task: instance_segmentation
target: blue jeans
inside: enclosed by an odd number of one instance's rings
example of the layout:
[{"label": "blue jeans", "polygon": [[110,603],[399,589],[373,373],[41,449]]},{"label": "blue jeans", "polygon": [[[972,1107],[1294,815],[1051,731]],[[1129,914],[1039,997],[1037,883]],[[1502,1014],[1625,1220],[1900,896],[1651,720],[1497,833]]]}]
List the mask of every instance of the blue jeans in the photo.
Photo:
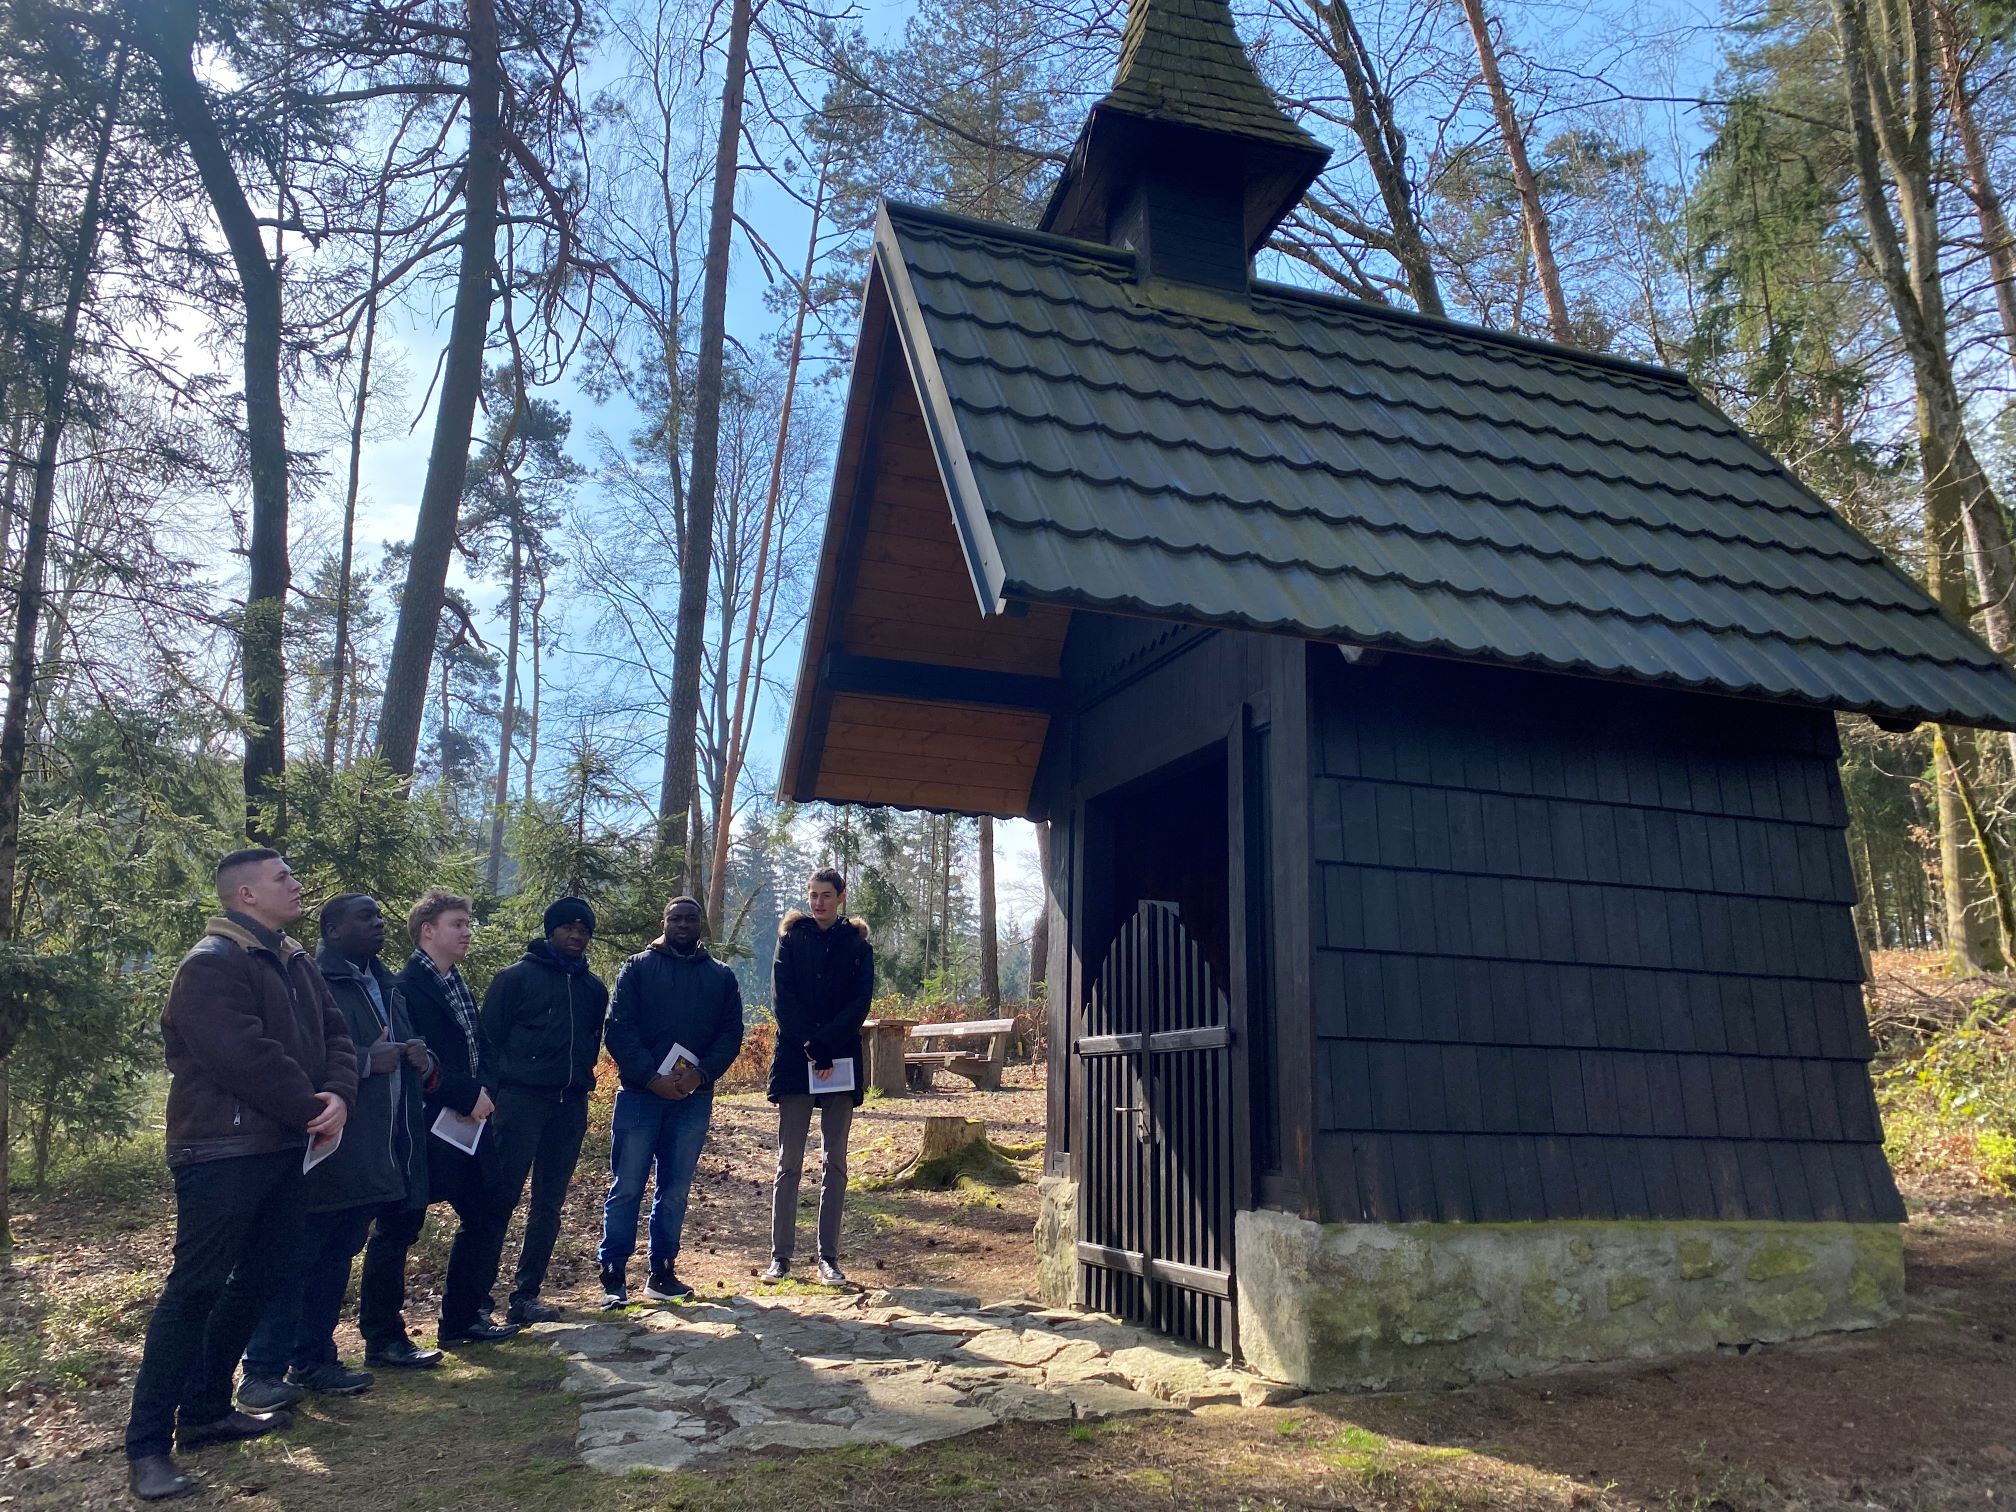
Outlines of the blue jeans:
[{"label": "blue jeans", "polygon": [[371,1204],[308,1214],[297,1250],[287,1260],[283,1280],[272,1296],[245,1351],[245,1375],[273,1380],[282,1377],[290,1366],[304,1370],[337,1359],[333,1336],[345,1299],[353,1260],[364,1247],[372,1218],[380,1211],[379,1205]]},{"label": "blue jeans", "polygon": [[623,1267],[635,1250],[639,1214],[647,1178],[655,1161],[656,1182],[649,1227],[649,1261],[653,1273],[673,1269],[679,1250],[691,1183],[711,1120],[712,1092],[704,1089],[678,1101],[623,1087],[616,1096],[612,1125],[611,1186],[604,1210],[603,1237],[597,1258],[604,1269]]}]

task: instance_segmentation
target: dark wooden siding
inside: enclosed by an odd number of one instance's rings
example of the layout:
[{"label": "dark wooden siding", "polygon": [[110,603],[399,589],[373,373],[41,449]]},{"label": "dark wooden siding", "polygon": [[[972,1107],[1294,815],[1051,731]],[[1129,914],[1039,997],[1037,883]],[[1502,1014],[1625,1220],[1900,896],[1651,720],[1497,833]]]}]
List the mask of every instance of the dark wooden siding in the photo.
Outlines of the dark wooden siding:
[{"label": "dark wooden siding", "polygon": [[1481,1221],[1558,1218],[1902,1219],[1873,1101],[1833,722],[1827,714],[1401,657],[1356,668],[1322,646],[1310,654],[1318,1161],[1324,1211],[1331,1219]]}]

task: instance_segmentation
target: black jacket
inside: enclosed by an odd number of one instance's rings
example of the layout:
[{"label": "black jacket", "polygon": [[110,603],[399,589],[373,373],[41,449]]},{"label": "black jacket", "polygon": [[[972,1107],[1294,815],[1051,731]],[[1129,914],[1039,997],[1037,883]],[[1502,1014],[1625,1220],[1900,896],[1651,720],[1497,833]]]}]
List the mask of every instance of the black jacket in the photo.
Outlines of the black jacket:
[{"label": "black jacket", "polygon": [[804,1095],[810,1091],[808,1064],[830,1065],[834,1059],[851,1058],[855,1061],[854,1105],[859,1106],[864,1096],[860,1031],[873,999],[874,965],[867,924],[857,919],[840,919],[823,932],[809,914],[794,910],[782,921],[773,969],[772,1005],[779,1032],[767,1091],[771,1102],[785,1095]]},{"label": "black jacket", "polygon": [[[474,1110],[479,1094],[488,1091],[494,1099],[497,1086],[490,1052],[479,1019],[475,1039],[475,1072],[471,1072],[470,1042],[426,956],[415,950],[397,980],[417,1033],[426,1041],[437,1062],[437,1078],[424,1095],[423,1126],[431,1197],[443,1200],[462,1190],[462,1173],[472,1158],[444,1140],[432,1137],[432,1126],[444,1106],[466,1116]],[[492,1145],[486,1133],[474,1159],[487,1169]]]},{"label": "black jacket", "polygon": [[739,984],[730,968],[714,960],[702,946],[684,958],[671,951],[661,939],[627,960],[616,978],[607,1024],[607,1045],[624,1086],[642,1091],[676,1042],[694,1053],[707,1086],[724,1074],[738,1055],[744,1030]]},{"label": "black jacket", "polygon": [[447,996],[434,975],[431,965],[421,953],[415,950],[397,979],[416,1033],[426,1041],[438,1064],[437,1080],[426,1090],[424,1107],[429,1126],[444,1105],[465,1116],[472,1112],[479,1093],[488,1090],[494,1095],[496,1087],[489,1049],[478,1025],[475,1070],[472,1074],[469,1042]]},{"label": "black jacket", "polygon": [[305,1195],[308,1211],[323,1212],[364,1205],[425,1205],[429,1175],[424,1152],[423,1087],[427,1074],[402,1063],[390,1074],[372,1074],[369,1068],[370,1046],[385,1035],[402,1042],[416,1036],[397,981],[375,957],[369,965],[390,1019],[381,1019],[364,984],[364,969],[324,944],[315,960],[336,1004],[345,1017],[357,1058],[358,1090],[337,1149],[307,1174]]},{"label": "black jacket", "polygon": [[524,958],[493,977],[481,1007],[481,1028],[489,1043],[498,1087],[550,1096],[585,1095],[593,1086],[608,998],[606,986],[587,969],[568,970],[562,957],[543,940],[530,941]]}]

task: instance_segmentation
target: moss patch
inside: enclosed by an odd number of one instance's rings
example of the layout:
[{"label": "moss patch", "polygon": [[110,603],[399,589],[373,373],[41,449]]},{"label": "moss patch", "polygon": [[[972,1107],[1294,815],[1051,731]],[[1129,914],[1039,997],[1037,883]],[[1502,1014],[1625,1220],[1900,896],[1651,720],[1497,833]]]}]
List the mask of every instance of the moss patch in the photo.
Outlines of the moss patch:
[{"label": "moss patch", "polygon": [[1775,1236],[1768,1239],[1751,1258],[1745,1269],[1746,1278],[1755,1283],[1808,1273],[1814,1266],[1814,1257],[1810,1249],[1787,1238]]}]

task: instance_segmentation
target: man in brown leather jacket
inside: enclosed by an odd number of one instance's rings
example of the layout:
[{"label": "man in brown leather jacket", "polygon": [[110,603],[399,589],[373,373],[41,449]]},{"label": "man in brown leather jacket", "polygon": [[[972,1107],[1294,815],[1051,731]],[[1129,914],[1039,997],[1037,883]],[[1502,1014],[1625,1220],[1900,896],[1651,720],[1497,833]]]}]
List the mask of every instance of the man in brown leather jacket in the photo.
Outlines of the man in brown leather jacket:
[{"label": "man in brown leather jacket", "polygon": [[300,914],[301,885],[275,850],[259,848],[233,852],[218,863],[217,888],[224,910],[178,968],[162,1018],[165,1058],[172,1077],[166,1113],[168,1161],[176,1189],[177,1223],[172,1267],[150,1321],[125,1441],[133,1491],[148,1500],[191,1494],[196,1488],[169,1456],[171,1433],[181,1449],[254,1437],[289,1425],[286,1413],[251,1414],[231,1409],[231,1387],[239,1359],[278,1281],[275,1263],[294,1251],[304,1216],[302,1174],[306,1159],[339,1138],[358,1085],[353,1047],[345,1022],[311,957],[280,930]]}]

